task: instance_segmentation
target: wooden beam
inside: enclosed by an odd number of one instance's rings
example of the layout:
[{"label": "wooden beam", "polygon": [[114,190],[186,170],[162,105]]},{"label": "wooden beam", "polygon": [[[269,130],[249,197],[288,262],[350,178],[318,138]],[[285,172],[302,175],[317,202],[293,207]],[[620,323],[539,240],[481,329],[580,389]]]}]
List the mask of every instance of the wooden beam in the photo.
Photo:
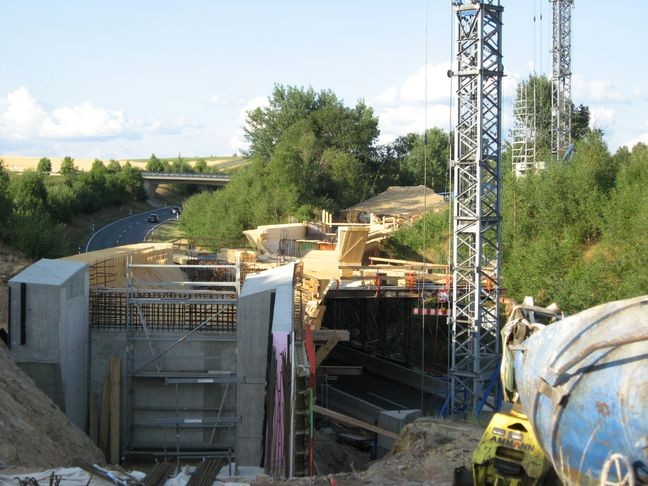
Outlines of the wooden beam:
[{"label": "wooden beam", "polygon": [[119,464],[120,460],[120,382],[121,380],[120,359],[116,357],[112,357],[110,363],[110,451],[110,464]]},{"label": "wooden beam", "polygon": [[317,374],[340,375],[362,375],[362,366],[317,366]]},{"label": "wooden beam", "polygon": [[343,414],[315,405],[314,408],[315,413],[318,413],[327,417],[334,421],[348,425],[364,429],[392,439],[398,439],[398,434],[396,433]]},{"label": "wooden beam", "polygon": [[329,354],[340,340],[340,334],[331,334],[328,339],[316,352],[316,363],[318,367]]},{"label": "wooden beam", "polygon": [[103,379],[102,386],[99,426],[99,448],[103,451],[105,456],[109,458],[109,435],[110,413],[110,381],[107,376]]},{"label": "wooden beam", "polygon": [[347,330],[335,329],[337,330],[325,329],[314,329],[313,332],[313,338],[315,342],[327,342],[330,336],[334,334],[339,335],[339,341],[344,342],[349,342],[349,331]]}]

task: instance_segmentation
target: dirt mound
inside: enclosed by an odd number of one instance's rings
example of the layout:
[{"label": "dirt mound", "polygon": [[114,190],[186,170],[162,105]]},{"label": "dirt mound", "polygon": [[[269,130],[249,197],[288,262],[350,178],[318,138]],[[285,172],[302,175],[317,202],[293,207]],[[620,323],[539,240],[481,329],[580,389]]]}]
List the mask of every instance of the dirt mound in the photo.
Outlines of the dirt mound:
[{"label": "dirt mound", "polygon": [[483,433],[483,428],[473,424],[442,421],[429,418],[422,418],[406,426],[401,433],[390,454],[381,460],[374,463],[365,471],[358,474],[358,478],[366,481],[371,484],[402,484],[424,482],[428,484],[452,484],[455,468],[463,465],[471,469],[472,454]]},{"label": "dirt mound", "polygon": [[48,468],[72,465],[77,458],[92,463],[106,463],[103,455],[85,434],[74,426],[61,411],[11,359],[4,344],[0,343],[0,435],[0,465],[14,467]]}]

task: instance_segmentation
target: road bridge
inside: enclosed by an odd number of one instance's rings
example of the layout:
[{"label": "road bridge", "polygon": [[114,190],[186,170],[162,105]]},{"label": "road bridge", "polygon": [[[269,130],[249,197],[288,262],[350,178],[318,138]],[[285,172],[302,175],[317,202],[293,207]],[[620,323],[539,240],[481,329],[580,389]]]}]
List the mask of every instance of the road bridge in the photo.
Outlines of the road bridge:
[{"label": "road bridge", "polygon": [[155,193],[157,186],[164,183],[181,184],[212,185],[223,187],[230,181],[230,176],[225,174],[207,173],[179,173],[157,172],[142,172],[143,186],[148,196],[153,197]]}]

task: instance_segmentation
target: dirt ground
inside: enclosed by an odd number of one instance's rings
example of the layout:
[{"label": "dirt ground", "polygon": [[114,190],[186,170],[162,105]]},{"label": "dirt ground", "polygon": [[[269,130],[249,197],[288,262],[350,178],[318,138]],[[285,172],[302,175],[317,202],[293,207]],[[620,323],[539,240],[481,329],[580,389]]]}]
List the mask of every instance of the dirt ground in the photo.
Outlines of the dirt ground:
[{"label": "dirt ground", "polygon": [[104,456],[85,434],[74,426],[61,411],[11,359],[4,344],[0,344],[0,467],[44,469],[72,465],[78,459],[93,463],[105,463]]},{"label": "dirt ground", "polygon": [[[333,485],[346,486],[369,485],[452,485],[455,468],[462,466],[471,467],[472,454],[478,443],[483,432],[483,427],[467,423],[447,421],[429,418],[421,418],[406,426],[389,454],[380,460],[367,463],[364,468],[359,464],[351,464],[351,472],[328,474],[312,478],[297,479],[285,482],[259,479],[249,483],[256,486],[266,486],[279,484],[304,485]],[[349,453],[348,446],[337,444],[335,454],[342,455]]]}]

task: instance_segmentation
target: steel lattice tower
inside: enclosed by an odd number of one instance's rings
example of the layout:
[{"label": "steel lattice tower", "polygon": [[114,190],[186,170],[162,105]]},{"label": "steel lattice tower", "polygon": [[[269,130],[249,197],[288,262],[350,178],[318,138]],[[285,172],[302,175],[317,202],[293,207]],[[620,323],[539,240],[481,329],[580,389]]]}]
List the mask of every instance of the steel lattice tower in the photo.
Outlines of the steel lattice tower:
[{"label": "steel lattice tower", "polygon": [[552,153],[556,159],[562,158],[571,144],[571,73],[571,12],[574,0],[551,0],[553,9],[552,26],[552,124]]},{"label": "steel lattice tower", "polygon": [[501,255],[500,196],[501,174],[501,84],[503,73],[501,42],[503,8],[498,0],[469,1],[454,0],[456,22],[457,48],[455,68],[457,113],[453,168],[454,214],[451,365],[450,374],[451,386],[450,413],[478,413],[487,400],[488,383],[499,363],[500,345],[498,321],[500,282],[499,272]]}]

